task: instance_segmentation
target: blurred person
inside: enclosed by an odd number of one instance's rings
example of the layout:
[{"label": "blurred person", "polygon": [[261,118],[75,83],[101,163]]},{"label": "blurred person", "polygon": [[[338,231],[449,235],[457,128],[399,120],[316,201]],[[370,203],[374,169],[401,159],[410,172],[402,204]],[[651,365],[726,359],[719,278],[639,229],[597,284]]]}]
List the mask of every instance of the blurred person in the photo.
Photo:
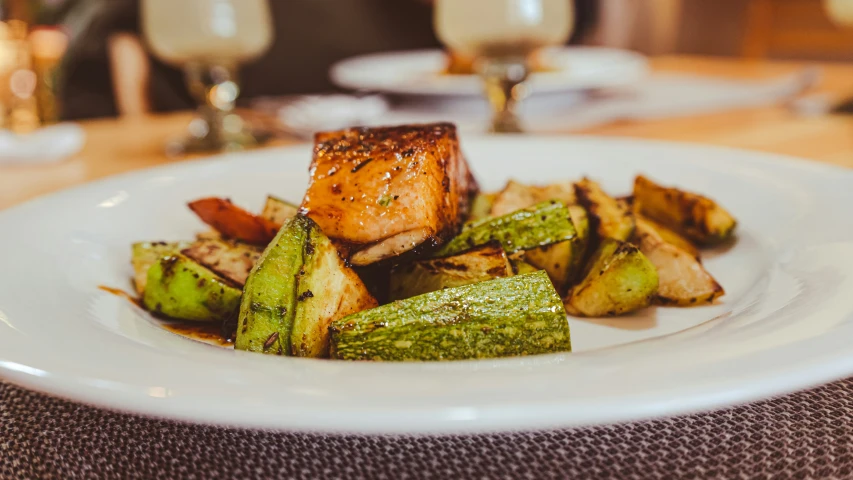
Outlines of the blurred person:
[{"label": "blurred person", "polygon": [[[441,47],[432,30],[432,6],[429,0],[275,0],[269,2],[276,37],[269,51],[257,61],[241,68],[241,102],[255,97],[328,92],[336,89],[329,79],[328,68],[336,62],[352,56],[384,51],[432,48]],[[75,119],[192,109],[196,104],[189,94],[181,71],[159,61],[148,53],[140,37],[139,0],[76,0],[79,9],[93,12],[83,28],[73,36],[64,67],[65,74],[62,91],[63,119]],[[597,0],[576,0],[576,29],[570,43],[578,43],[596,22]]]}]

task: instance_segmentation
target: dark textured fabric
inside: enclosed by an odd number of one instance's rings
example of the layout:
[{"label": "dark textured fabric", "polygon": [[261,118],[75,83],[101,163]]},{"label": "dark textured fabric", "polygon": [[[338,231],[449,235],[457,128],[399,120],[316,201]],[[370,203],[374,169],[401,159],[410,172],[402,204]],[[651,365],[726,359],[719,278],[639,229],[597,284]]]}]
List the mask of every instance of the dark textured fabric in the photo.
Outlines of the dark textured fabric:
[{"label": "dark textured fabric", "polygon": [[327,479],[510,478],[534,479],[595,478],[853,478],[853,378],[809,391],[717,412],[657,421],[571,430],[493,435],[428,437],[334,436],[262,432],[183,424],[109,412],[48,397],[0,382],[0,479],[128,478],[266,478]]}]

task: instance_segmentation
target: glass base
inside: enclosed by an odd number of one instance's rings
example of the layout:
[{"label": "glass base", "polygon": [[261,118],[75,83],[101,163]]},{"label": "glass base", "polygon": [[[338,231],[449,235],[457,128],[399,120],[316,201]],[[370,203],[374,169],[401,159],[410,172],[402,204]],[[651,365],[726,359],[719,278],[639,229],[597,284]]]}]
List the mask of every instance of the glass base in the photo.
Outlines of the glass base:
[{"label": "glass base", "polygon": [[166,148],[169,155],[178,155],[194,153],[205,153],[237,151],[253,148],[267,141],[272,137],[272,133],[250,129],[238,114],[230,112],[218,119],[210,117],[218,113],[202,110],[199,115],[191,121],[187,129],[188,133],[185,137],[169,141]]},{"label": "glass base", "polygon": [[490,133],[523,133],[521,122],[516,113],[518,105],[525,97],[527,93],[524,83],[530,71],[524,57],[494,58],[485,57],[477,60],[476,67],[483,80],[485,93],[494,113]]},{"label": "glass base", "polygon": [[493,118],[489,132],[492,133],[524,133],[524,130],[519,119],[516,115],[509,115],[507,116],[500,116]]}]

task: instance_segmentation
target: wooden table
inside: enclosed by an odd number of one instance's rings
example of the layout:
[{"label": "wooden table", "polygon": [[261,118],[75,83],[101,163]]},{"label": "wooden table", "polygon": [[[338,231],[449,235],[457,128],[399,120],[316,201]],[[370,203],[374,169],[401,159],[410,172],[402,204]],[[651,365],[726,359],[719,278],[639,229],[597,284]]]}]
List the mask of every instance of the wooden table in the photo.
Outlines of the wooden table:
[{"label": "wooden table", "polygon": [[[799,116],[783,106],[745,109],[692,117],[607,125],[586,130],[582,133],[693,142],[752,149],[793,155],[853,168],[853,117],[827,115],[812,117]],[[88,136],[85,149],[73,158],[58,164],[35,166],[0,166],[0,209],[7,207],[42,194],[109,175],[181,160],[165,156],[163,147],[167,139],[180,133],[190,118],[189,112],[132,119],[113,119],[84,122],[83,126]],[[651,63],[656,72],[685,72],[741,79],[761,79],[792,72],[803,67],[803,63],[775,63],[730,59],[718,59],[678,56],[654,58]],[[843,64],[821,64],[824,77],[814,92],[825,92],[833,98],[841,98],[853,93],[853,65]],[[271,145],[288,144],[283,139]]]}]

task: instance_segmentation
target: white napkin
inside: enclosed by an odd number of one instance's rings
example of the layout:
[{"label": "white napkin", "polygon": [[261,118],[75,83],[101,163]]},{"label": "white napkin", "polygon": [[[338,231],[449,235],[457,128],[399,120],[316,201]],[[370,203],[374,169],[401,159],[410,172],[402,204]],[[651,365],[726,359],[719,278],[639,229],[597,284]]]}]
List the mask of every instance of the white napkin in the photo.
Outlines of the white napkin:
[{"label": "white napkin", "polygon": [[67,123],[44,127],[27,134],[18,134],[5,130],[0,130],[0,164],[9,163],[48,163],[58,161],[75,154],[81,150],[85,142],[85,133],[82,128],[75,124]]},{"label": "white napkin", "polygon": [[[534,95],[525,100],[520,114],[528,132],[549,132],[578,130],[616,121],[654,119],[704,114],[741,108],[779,104],[793,99],[818,82],[820,75],[816,68],[808,68],[796,73],[761,81],[742,81],[682,74],[660,74],[651,76],[629,88],[595,92],[574,92]],[[304,137],[316,131],[337,129],[355,125],[369,126],[444,121],[455,122],[461,131],[482,132],[488,127],[489,108],[484,99],[473,97],[413,97],[397,100],[392,104],[378,96],[360,97],[341,95],[315,96],[288,98],[278,104],[277,114],[283,125],[294,133]],[[268,110],[275,102],[265,104]]]}]

